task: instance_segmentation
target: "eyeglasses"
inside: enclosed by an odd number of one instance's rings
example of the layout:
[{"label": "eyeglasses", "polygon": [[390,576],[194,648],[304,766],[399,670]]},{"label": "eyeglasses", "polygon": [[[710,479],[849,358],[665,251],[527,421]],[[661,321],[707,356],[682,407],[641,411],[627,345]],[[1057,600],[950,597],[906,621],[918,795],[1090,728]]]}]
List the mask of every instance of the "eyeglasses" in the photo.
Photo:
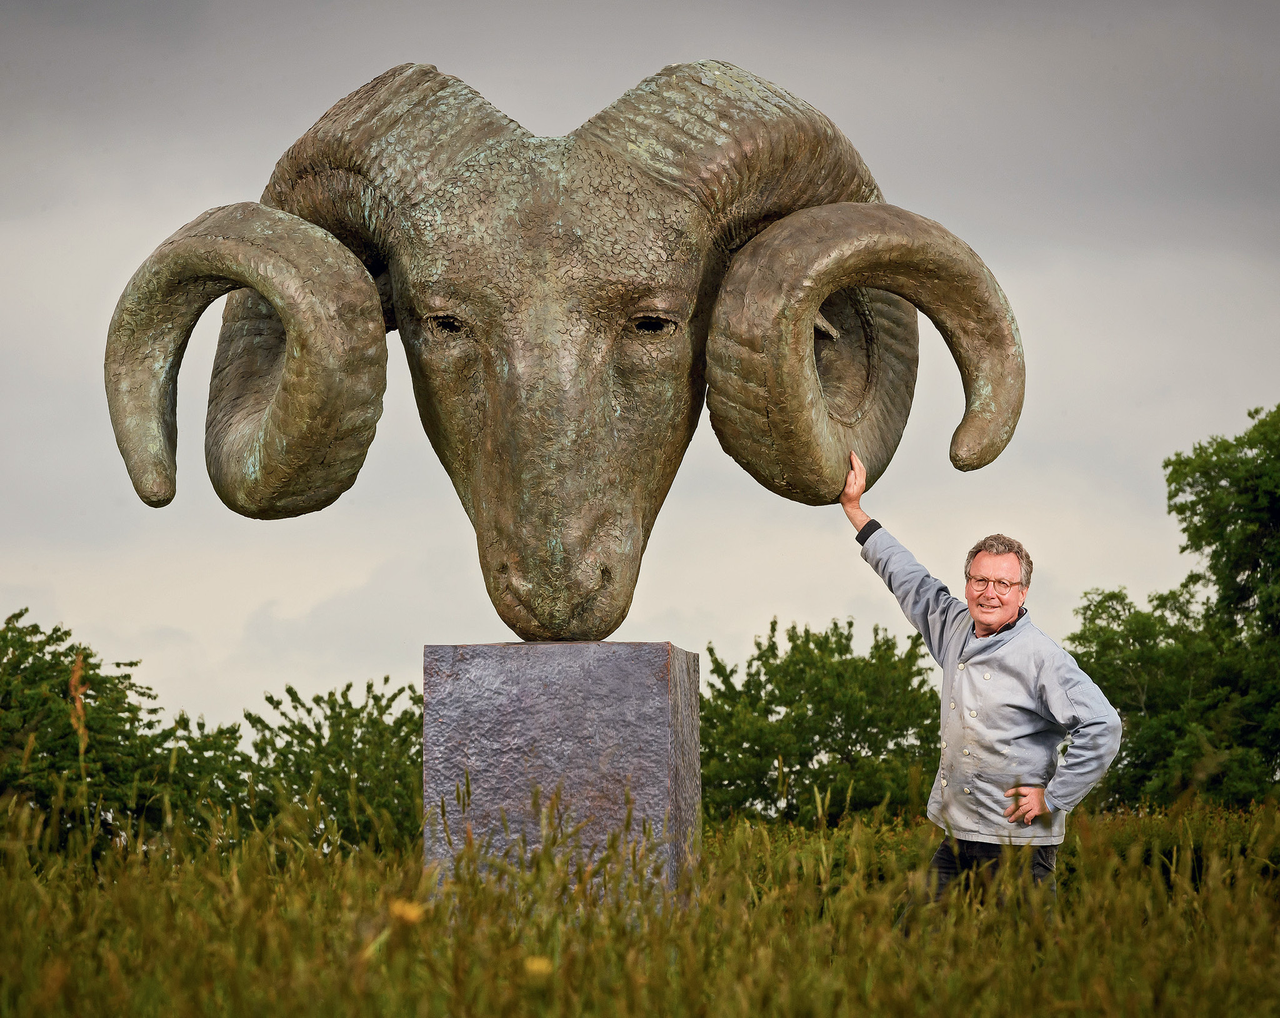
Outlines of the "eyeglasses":
[{"label": "eyeglasses", "polygon": [[966,578],[977,594],[985,591],[989,585],[993,587],[995,592],[1002,597],[1007,595],[1014,586],[1021,586],[1020,582],[1012,582],[1001,579],[991,579],[984,577],[970,575]]}]

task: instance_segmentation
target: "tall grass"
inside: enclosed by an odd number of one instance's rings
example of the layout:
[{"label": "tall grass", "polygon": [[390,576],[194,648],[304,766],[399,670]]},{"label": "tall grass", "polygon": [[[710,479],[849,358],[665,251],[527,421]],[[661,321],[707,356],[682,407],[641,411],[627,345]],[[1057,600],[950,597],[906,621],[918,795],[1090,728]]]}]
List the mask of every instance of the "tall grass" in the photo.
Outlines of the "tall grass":
[{"label": "tall grass", "polygon": [[233,818],[215,818],[200,839],[186,836],[180,817],[161,839],[139,831],[95,857],[86,849],[42,850],[41,817],[11,804],[5,821],[0,913],[0,1015],[654,1015],[1260,1015],[1273,1013],[1280,995],[1277,943],[1279,834],[1274,808],[1229,812],[1196,807],[1170,814],[1073,816],[1061,855],[1056,899],[1010,864],[991,886],[965,885],[943,905],[927,904],[926,866],[937,839],[928,824],[863,818],[830,831],[741,823],[707,828],[700,862],[673,887],[653,878],[653,845],[619,835],[591,858],[553,827],[542,845],[495,858],[468,841],[448,868],[423,867],[419,849],[317,842],[325,821],[314,798],[263,830],[239,830]]}]

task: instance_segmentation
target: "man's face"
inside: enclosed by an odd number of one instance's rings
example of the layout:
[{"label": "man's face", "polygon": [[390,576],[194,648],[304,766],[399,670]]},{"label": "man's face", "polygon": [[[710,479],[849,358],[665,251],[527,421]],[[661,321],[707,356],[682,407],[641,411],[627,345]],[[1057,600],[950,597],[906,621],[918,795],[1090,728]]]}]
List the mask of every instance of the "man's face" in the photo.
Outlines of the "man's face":
[{"label": "man's face", "polygon": [[[967,604],[975,626],[975,634],[979,637],[989,636],[1017,618],[1019,609],[1025,600],[1027,591],[1020,583],[1021,569],[1017,555],[1012,553],[996,555],[984,551],[978,553],[971,563],[965,589]],[[1003,583],[1008,585],[1004,593],[999,590]]]}]

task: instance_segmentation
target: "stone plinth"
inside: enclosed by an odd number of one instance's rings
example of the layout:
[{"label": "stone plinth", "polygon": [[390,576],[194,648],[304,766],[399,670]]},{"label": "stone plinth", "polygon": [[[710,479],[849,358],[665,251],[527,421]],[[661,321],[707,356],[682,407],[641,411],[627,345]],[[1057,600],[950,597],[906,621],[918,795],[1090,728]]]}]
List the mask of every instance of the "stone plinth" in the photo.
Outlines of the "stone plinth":
[{"label": "stone plinth", "polygon": [[[632,798],[634,833],[646,819],[667,844],[669,874],[674,874],[699,836],[701,798],[698,705],[698,656],[667,643],[547,643],[427,646],[424,653],[424,792],[426,857],[444,859],[450,854],[439,819],[442,799],[456,846],[467,822],[476,840],[491,835],[498,851],[525,834],[531,844],[539,842],[540,822],[531,809],[533,787],[541,788],[543,803],[559,786],[571,823],[584,823],[582,845],[604,844],[608,833],[622,827],[628,788]],[[469,774],[471,799],[463,822],[456,792]]]}]

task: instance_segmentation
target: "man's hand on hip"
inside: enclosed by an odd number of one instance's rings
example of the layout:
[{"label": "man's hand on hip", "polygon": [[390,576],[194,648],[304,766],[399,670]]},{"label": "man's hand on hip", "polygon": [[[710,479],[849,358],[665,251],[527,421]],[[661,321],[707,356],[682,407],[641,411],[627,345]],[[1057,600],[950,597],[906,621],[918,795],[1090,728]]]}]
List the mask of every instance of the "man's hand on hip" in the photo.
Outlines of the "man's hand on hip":
[{"label": "man's hand on hip", "polygon": [[1046,815],[1049,811],[1045,804],[1043,788],[1028,786],[1020,786],[1004,792],[1005,797],[1014,797],[1014,803],[1004,810],[1004,814],[1012,824],[1023,820],[1029,826],[1037,816]]},{"label": "man's hand on hip", "polygon": [[855,453],[850,451],[851,468],[847,475],[845,485],[839,500],[846,515],[855,528],[860,531],[871,519],[861,508],[860,500],[866,489],[867,483],[867,470]]}]

